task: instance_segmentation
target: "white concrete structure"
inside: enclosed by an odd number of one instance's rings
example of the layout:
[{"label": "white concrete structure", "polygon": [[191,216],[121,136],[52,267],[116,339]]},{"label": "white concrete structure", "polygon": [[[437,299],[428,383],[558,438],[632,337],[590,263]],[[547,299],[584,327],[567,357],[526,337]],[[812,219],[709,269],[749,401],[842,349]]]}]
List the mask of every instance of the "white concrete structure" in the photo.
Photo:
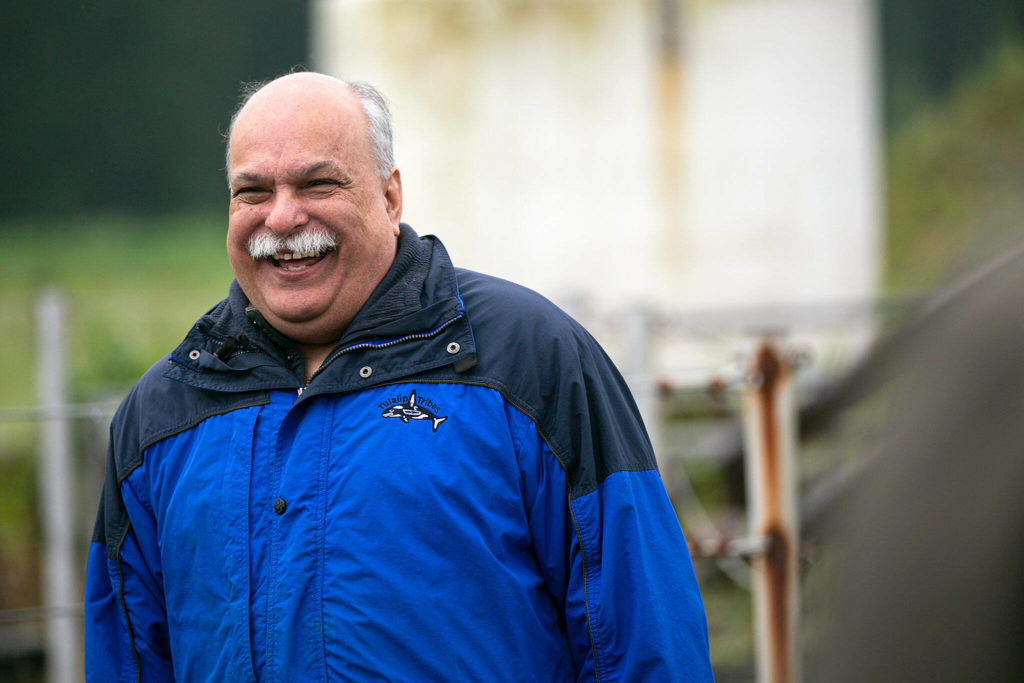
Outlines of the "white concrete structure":
[{"label": "white concrete structure", "polygon": [[[313,67],[339,76],[373,81],[389,96],[396,121],[396,152],[405,187],[405,219],[422,233],[434,233],[443,238],[457,263],[522,282],[565,304],[583,296],[596,310],[620,310],[639,301],[652,308],[682,310],[860,300],[874,296],[879,269],[880,232],[872,2],[868,0],[693,0],[685,6],[665,0],[320,0],[313,5]],[[661,39],[667,9],[679,8],[679,46]]]},{"label": "white concrete structure", "polygon": [[687,143],[686,220],[681,287],[693,300],[712,305],[838,301],[872,297],[879,274],[880,235],[878,154],[872,4],[863,0],[752,0],[741,2],[719,2],[693,12],[690,34]]}]

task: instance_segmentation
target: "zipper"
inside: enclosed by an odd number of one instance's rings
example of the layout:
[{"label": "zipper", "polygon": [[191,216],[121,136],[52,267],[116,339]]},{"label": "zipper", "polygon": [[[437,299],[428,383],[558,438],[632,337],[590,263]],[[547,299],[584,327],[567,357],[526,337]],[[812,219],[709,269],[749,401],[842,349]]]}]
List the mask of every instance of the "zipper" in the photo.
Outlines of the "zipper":
[{"label": "zipper", "polygon": [[310,377],[308,382],[297,391],[300,397],[312,380],[339,357],[354,351],[366,349],[386,349],[406,342],[430,339],[437,336],[464,316],[464,312],[460,312],[453,317],[432,330],[425,332],[410,334],[390,340],[377,342],[362,342],[340,349],[332,355],[328,357]]}]

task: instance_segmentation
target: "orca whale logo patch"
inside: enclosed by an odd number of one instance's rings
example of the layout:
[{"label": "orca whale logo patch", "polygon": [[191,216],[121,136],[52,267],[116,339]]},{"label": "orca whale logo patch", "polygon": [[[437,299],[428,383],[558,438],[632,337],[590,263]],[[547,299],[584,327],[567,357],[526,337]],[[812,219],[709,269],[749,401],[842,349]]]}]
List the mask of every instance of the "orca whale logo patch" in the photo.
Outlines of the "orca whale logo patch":
[{"label": "orca whale logo patch", "polygon": [[423,420],[430,421],[433,432],[437,433],[438,427],[449,417],[436,414],[439,409],[429,398],[418,398],[414,389],[407,396],[401,395],[393,397],[377,406],[382,409],[381,418],[397,418],[407,425],[410,421]]}]

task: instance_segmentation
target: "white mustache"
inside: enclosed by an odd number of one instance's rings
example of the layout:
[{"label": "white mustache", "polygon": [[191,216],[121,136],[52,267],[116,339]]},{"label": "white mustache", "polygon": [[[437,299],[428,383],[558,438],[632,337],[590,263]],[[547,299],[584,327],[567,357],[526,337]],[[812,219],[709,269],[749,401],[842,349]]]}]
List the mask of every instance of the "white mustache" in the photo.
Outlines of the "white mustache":
[{"label": "white mustache", "polygon": [[247,248],[250,257],[255,260],[273,258],[275,254],[284,252],[322,254],[333,250],[338,246],[333,234],[323,228],[313,228],[283,237],[271,232],[264,232],[252,235],[248,241]]}]

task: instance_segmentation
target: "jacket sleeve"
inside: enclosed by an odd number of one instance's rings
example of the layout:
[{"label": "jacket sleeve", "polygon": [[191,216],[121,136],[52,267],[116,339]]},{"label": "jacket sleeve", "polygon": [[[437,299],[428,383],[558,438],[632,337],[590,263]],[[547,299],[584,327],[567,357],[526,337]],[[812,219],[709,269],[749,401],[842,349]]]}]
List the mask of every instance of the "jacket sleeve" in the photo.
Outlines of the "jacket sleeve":
[{"label": "jacket sleeve", "polygon": [[540,438],[535,440],[533,457],[522,458],[527,506],[535,547],[548,588],[561,609],[579,681],[712,681],[705,615],[685,541],[657,470],[621,471],[609,475],[594,491],[567,501],[564,472],[548,447]]},{"label": "jacket sleeve", "polygon": [[[173,675],[168,642],[166,618],[156,537],[156,524],[143,492],[132,486],[117,449],[127,439],[118,430],[119,418],[115,415],[104,486],[89,554],[86,576],[84,611],[84,640],[86,681],[173,681]],[[133,474],[141,474],[137,467]]]},{"label": "jacket sleeve", "polygon": [[523,478],[535,548],[556,602],[560,601],[565,625],[580,681],[711,681],[706,620],[687,545],[657,469],[656,459],[638,410],[621,375],[593,338],[574,325],[567,332],[562,324],[552,342],[536,344],[539,367],[535,387],[525,386],[525,405],[535,428]]}]

